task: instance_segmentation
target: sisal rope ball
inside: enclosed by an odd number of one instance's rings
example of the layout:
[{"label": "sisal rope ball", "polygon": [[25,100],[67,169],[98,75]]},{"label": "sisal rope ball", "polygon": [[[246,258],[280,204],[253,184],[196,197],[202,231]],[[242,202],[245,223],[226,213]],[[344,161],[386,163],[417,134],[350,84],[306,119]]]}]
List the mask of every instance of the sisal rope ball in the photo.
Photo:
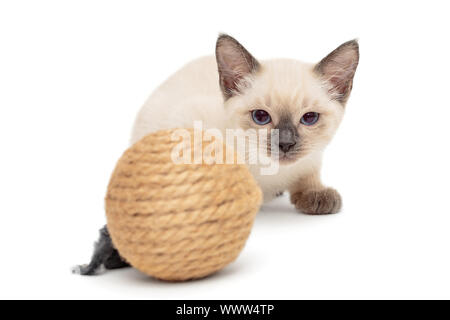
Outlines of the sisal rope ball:
[{"label": "sisal rope ball", "polygon": [[[108,228],[114,245],[124,259],[137,269],[155,278],[171,281],[181,281],[205,277],[223,268],[236,259],[243,248],[251,230],[255,216],[261,204],[262,194],[256,182],[244,164],[221,164],[216,161],[212,163],[188,164],[173,163],[171,153],[181,142],[173,139],[174,130],[155,132],[143,138],[125,152],[118,162],[110,180],[105,201]],[[194,145],[199,148],[199,141],[194,141],[194,130],[189,130],[192,153]],[[224,155],[231,150],[223,144],[218,144]],[[205,151],[208,145],[202,136],[200,150]]]}]

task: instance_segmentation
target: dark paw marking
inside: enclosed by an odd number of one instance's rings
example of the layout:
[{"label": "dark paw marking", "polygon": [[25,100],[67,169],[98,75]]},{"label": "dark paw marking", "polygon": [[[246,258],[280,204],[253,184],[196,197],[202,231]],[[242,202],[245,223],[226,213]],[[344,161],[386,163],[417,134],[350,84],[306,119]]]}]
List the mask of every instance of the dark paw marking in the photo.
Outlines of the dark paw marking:
[{"label": "dark paw marking", "polygon": [[326,188],[326,189],[315,191],[298,192],[291,195],[291,202],[295,205],[296,209],[304,213],[313,215],[330,214],[336,213],[340,211],[342,205],[342,201],[341,197],[337,191],[331,188]]},{"label": "dark paw marking", "polygon": [[73,267],[72,269],[72,273],[75,274],[81,275],[88,276],[98,275],[104,272],[104,268],[101,266],[95,266],[84,264],[86,265],[78,265]]},{"label": "dark paw marking", "polygon": [[110,236],[106,226],[100,230],[100,236],[98,241],[96,242],[93,255],[89,264],[75,266],[72,270],[72,273],[82,275],[97,275],[103,273],[105,269],[115,269],[129,267],[130,265],[123,259],[121,257],[118,252],[114,247]]}]

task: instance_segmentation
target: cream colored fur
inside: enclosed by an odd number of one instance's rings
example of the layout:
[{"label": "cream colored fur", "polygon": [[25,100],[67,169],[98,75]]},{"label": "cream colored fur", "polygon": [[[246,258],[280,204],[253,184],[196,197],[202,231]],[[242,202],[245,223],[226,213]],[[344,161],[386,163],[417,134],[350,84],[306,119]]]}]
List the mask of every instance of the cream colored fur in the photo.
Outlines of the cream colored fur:
[{"label": "cream colored fur", "polygon": [[[317,126],[308,127],[299,125],[298,129],[304,145],[302,153],[295,162],[287,164],[282,163],[278,174],[262,176],[256,166],[251,166],[251,170],[263,190],[265,202],[271,199],[278,193],[286,190],[295,191],[302,189],[321,188],[319,176],[322,154],[324,148],[332,138],[343,116],[344,108],[340,103],[331,99],[326,86],[313,70],[313,65],[286,59],[260,61],[261,67],[257,73],[246,78],[247,86],[241,93],[225,101],[219,85],[216,60],[212,56],[198,59],[188,64],[165,81],[150,97],[140,111],[136,119],[130,143],[134,143],[147,134],[159,130],[179,127],[190,128],[195,120],[201,120],[205,128],[217,128],[223,131],[227,128],[257,128],[258,126],[251,121],[250,114],[251,109],[263,109],[269,111],[275,124],[281,114],[288,114],[298,124],[302,115],[308,111],[320,112],[320,120]],[[307,185],[302,187],[299,181],[303,181]]]}]

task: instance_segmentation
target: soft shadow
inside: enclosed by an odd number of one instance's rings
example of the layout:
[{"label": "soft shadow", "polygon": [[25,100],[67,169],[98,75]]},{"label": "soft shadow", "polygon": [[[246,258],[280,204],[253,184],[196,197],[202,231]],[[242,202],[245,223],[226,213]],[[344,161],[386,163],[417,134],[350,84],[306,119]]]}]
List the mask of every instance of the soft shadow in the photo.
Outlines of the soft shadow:
[{"label": "soft shadow", "polygon": [[290,203],[289,196],[286,194],[277,198],[268,203],[263,205],[260,210],[256,217],[255,223],[258,225],[276,225],[281,226],[292,225],[292,223],[302,223],[307,221],[316,220],[316,221],[321,218],[326,217],[326,215],[322,216],[318,215],[318,216],[307,215],[297,211],[294,206]]},{"label": "soft shadow", "polygon": [[103,274],[98,276],[104,281],[110,283],[114,282],[115,285],[121,286],[125,284],[130,285],[135,285],[145,287],[159,288],[159,289],[179,287],[188,287],[194,285],[198,285],[209,284],[214,281],[229,281],[235,276],[241,276],[243,273],[250,272],[260,264],[258,257],[244,255],[239,257],[236,261],[215,273],[203,278],[180,282],[175,282],[159,280],[145,274],[133,268],[127,268],[115,270],[110,270]]},{"label": "soft shadow", "polygon": [[[251,273],[258,269],[260,265],[264,263],[260,257],[246,254],[240,256],[237,260],[223,269],[215,273],[204,278],[182,282],[171,282],[159,280],[145,274],[133,268],[127,268],[115,270],[108,270],[105,274],[98,276],[106,283],[117,285],[135,285],[139,287],[149,287],[161,289],[179,287],[188,287],[194,285],[203,285],[214,281],[219,282],[232,280],[234,276]],[[291,203],[286,193],[267,204],[263,205],[256,217],[255,223],[256,227],[260,226],[267,227],[274,229],[289,227],[296,224],[302,224],[308,220],[316,221],[327,216],[314,216],[303,214],[297,211]]]}]

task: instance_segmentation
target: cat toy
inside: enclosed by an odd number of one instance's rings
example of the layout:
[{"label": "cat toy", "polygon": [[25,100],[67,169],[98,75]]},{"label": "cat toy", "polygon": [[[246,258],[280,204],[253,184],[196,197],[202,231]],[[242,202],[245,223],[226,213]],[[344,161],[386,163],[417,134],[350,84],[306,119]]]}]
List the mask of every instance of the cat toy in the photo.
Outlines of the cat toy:
[{"label": "cat toy", "polygon": [[[138,270],[155,278],[168,281],[182,281],[205,277],[223,268],[237,258],[243,248],[250,233],[256,213],[259,209],[262,199],[261,191],[245,164],[224,164],[219,161],[195,163],[175,163],[173,157],[175,150],[180,151],[180,140],[172,139],[176,129],[149,134],[128,149],[118,161],[109,183],[105,201],[107,224],[113,243],[123,258]],[[189,156],[195,154],[195,147],[204,152],[210,143],[202,140],[194,141],[194,130],[185,130],[190,136],[188,146],[194,147],[187,151]],[[229,152],[230,148],[216,141],[215,155]]]}]

